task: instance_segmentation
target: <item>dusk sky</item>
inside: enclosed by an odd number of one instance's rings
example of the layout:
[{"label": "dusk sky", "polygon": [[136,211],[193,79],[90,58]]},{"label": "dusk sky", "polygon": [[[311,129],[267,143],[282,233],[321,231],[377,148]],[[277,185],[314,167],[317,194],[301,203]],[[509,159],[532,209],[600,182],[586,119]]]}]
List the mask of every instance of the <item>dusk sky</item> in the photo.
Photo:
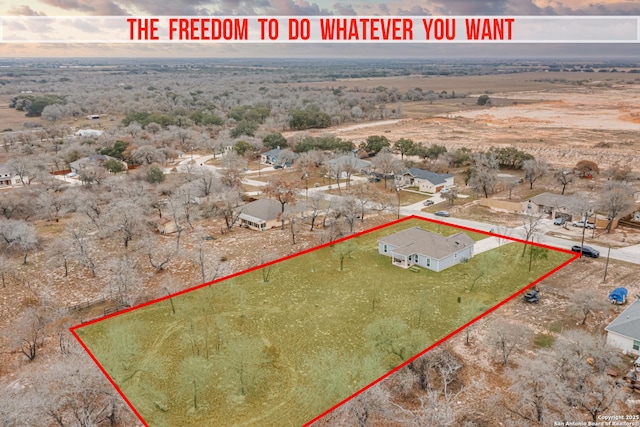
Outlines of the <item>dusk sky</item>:
[{"label": "dusk sky", "polygon": [[[159,2],[152,0],[30,0],[27,5],[25,0],[5,0],[0,7],[0,15],[97,16],[132,15],[220,15],[225,16],[244,15],[279,16],[308,15],[375,15],[390,16],[407,15],[468,16],[479,15],[492,16],[501,15],[512,16],[599,15],[640,16],[640,1],[605,0],[595,3],[590,0],[492,0],[488,1],[466,0],[426,0],[418,6],[410,0],[342,3],[334,0],[307,1],[303,0],[176,0],[169,2]],[[213,44],[207,45],[184,44],[180,45],[110,45],[90,46],[79,44],[58,45],[16,44],[0,44],[0,57],[60,56],[197,57],[395,57],[419,58],[440,57],[590,57],[639,57],[640,44],[614,45],[524,45],[520,44],[498,45],[383,45],[371,44],[315,45]]]}]

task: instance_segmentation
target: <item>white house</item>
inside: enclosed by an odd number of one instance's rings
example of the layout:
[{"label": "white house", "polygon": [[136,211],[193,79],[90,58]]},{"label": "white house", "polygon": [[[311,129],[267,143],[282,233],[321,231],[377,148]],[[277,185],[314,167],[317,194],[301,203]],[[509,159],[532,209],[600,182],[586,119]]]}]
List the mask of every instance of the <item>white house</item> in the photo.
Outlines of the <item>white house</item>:
[{"label": "white house", "polygon": [[101,135],[105,132],[101,130],[89,129],[82,129],[75,132],[76,137],[77,136],[86,137],[92,137],[97,138],[101,136]]},{"label": "white house", "polygon": [[385,237],[378,240],[379,248],[379,254],[391,257],[393,265],[406,268],[416,265],[438,272],[472,258],[474,250],[474,241],[466,234],[462,232],[447,237],[440,234],[430,232],[417,227],[412,227]]},{"label": "white house", "polygon": [[9,186],[26,185],[29,183],[29,178],[25,176],[22,178],[18,175],[13,172],[7,165],[0,165],[0,188]]},{"label": "white house", "polygon": [[640,355],[640,299],[637,299],[631,304],[604,329],[607,331],[607,344],[617,348],[626,353],[630,353]]},{"label": "white house", "polygon": [[410,168],[402,174],[395,175],[396,186],[400,187],[407,186],[418,186],[421,192],[436,193],[447,187],[452,187],[454,184],[454,176],[447,174],[439,174],[426,170],[415,168]]}]

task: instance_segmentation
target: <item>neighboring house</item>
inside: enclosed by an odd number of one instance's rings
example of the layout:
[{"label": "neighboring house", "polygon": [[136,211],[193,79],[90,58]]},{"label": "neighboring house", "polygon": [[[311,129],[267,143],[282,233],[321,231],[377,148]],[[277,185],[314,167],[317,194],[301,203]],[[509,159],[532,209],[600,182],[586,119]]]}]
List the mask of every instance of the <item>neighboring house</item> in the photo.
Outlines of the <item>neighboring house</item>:
[{"label": "neighboring house", "polygon": [[101,136],[101,135],[105,132],[101,130],[89,129],[82,129],[75,132],[76,137],[77,136],[86,137],[94,137],[96,138]]},{"label": "neighboring house", "polygon": [[447,174],[439,174],[426,170],[415,168],[410,168],[400,175],[396,175],[395,180],[396,186],[400,187],[409,186],[418,186],[421,192],[436,193],[446,187],[450,187],[454,185],[454,176]]},{"label": "neighboring house", "polygon": [[533,197],[526,201],[522,202],[522,211],[526,214],[541,214],[546,215],[551,218],[559,217],[572,218],[568,211],[568,206],[570,199],[568,196],[545,192]]},{"label": "neighboring house", "polygon": [[290,167],[292,163],[298,156],[290,150],[281,150],[279,146],[275,149],[273,149],[261,154],[261,162],[268,164],[286,167]]},{"label": "neighboring house", "polygon": [[4,165],[0,165],[0,188],[9,186],[26,185],[29,183],[29,178],[25,176],[21,180],[20,176],[15,174],[8,166]]},{"label": "neighboring house", "polygon": [[406,268],[416,265],[438,272],[472,258],[474,249],[474,241],[466,234],[461,232],[447,237],[440,234],[430,232],[417,227],[413,227],[388,236],[378,240],[379,248],[379,254],[391,257],[393,265]]},{"label": "neighboring house", "polygon": [[[326,165],[329,171],[328,173],[329,177],[334,178],[338,171],[340,171],[340,178],[346,178],[353,173],[367,173],[371,166],[371,162],[357,158],[352,153],[337,157],[327,161]],[[349,174],[345,171],[349,169]]]},{"label": "neighboring house", "polygon": [[[239,210],[240,213],[238,217],[240,221],[240,225],[254,230],[263,231],[273,228],[282,226],[282,210],[281,203],[272,199],[259,199],[242,206]],[[290,215],[299,213],[301,218],[304,218],[304,214],[307,209],[307,204],[300,202],[293,206],[286,204],[284,212],[285,218],[285,224],[288,222],[286,218]]]},{"label": "neighboring house", "polygon": [[[109,160],[114,160],[119,161],[119,160],[107,155],[97,154],[82,158],[70,163],[69,165],[71,172],[75,174],[79,174],[86,170],[95,170],[95,168],[99,166],[102,167],[105,162]],[[121,161],[125,171],[129,168],[126,162]]]},{"label": "neighboring house", "polygon": [[625,354],[630,353],[640,355],[640,299],[637,299],[631,304],[604,329],[607,331],[607,344],[617,348],[624,352]]}]

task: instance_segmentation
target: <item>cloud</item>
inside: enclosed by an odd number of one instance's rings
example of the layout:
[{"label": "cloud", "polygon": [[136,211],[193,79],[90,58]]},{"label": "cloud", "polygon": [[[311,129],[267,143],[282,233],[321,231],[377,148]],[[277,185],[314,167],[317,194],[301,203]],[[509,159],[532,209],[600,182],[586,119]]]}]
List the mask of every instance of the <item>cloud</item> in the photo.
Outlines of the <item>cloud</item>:
[{"label": "cloud", "polygon": [[31,8],[31,7],[27,5],[18,6],[18,7],[14,6],[8,11],[8,15],[17,16],[45,16],[47,15],[43,12],[39,12]]},{"label": "cloud", "polygon": [[322,9],[315,3],[311,3],[305,0],[271,0],[272,15],[288,15],[299,16],[326,15],[334,15],[334,13],[327,9]]},{"label": "cloud", "polygon": [[64,10],[82,12],[88,15],[115,16],[118,15],[128,15],[129,13],[118,5],[118,4],[110,0],[41,0],[46,4]]},{"label": "cloud", "polygon": [[412,6],[408,9],[404,9],[400,8],[396,10],[395,14],[401,16],[429,16],[433,14],[428,10],[419,5],[415,5],[413,6]]},{"label": "cloud", "polygon": [[333,5],[333,9],[334,9],[337,15],[346,16],[353,16],[357,15],[357,13],[353,7],[352,5],[348,4],[337,3]]}]

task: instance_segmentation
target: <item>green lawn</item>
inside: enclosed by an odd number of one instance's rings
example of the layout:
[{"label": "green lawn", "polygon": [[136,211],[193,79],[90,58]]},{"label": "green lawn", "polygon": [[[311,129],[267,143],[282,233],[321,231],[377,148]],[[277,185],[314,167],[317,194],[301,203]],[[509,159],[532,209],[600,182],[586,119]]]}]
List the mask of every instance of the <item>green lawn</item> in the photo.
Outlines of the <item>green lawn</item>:
[{"label": "green lawn", "polygon": [[[522,244],[512,243],[478,255],[467,262],[438,273],[422,269],[418,273],[392,266],[390,258],[377,254],[377,238],[417,225],[444,234],[457,233],[458,229],[413,219],[197,290],[78,329],[77,333],[150,426],[250,425],[271,426],[299,426],[374,380],[571,257],[561,252],[549,252],[548,259],[535,261],[529,273],[529,256],[521,257]],[[475,240],[487,236],[470,233]]]}]

